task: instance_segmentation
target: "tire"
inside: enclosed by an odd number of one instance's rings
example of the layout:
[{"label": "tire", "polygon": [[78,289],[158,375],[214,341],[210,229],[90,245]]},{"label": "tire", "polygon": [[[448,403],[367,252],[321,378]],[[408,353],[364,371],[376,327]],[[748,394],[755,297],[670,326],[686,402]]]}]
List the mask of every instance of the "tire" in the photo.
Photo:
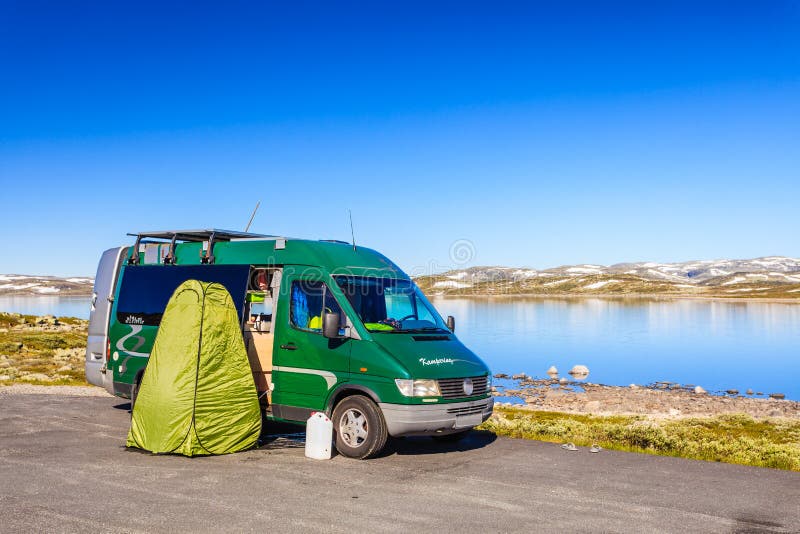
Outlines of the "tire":
[{"label": "tire", "polygon": [[131,409],[131,416],[132,418],[134,406],[137,398],[141,382],[141,376],[139,376],[134,382],[131,389],[131,403],[130,401]]},{"label": "tire", "polygon": [[435,441],[446,443],[454,443],[460,441],[467,436],[472,429],[461,431],[449,434],[441,435],[436,435],[432,436]]},{"label": "tire", "polygon": [[387,426],[379,407],[369,398],[359,395],[345,397],[335,408],[332,417],[335,436],[335,443],[337,451],[344,456],[357,459],[366,459],[377,455],[385,446],[388,436]]}]

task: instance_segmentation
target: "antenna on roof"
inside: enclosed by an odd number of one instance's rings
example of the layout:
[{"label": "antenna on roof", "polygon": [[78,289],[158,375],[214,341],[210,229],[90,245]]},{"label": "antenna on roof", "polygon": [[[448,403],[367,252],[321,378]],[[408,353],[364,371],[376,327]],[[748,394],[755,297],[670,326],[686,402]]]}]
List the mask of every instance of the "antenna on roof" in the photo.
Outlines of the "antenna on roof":
[{"label": "antenna on roof", "polygon": [[352,218],[352,213],[350,209],[348,209],[349,219],[350,223],[351,233],[352,242],[353,250],[356,251],[356,245],[354,235],[353,223]]},{"label": "antenna on roof", "polygon": [[258,200],[256,205],[252,213],[248,223],[244,231],[247,233],[252,223],[257,211],[259,208],[260,204],[260,200]]}]

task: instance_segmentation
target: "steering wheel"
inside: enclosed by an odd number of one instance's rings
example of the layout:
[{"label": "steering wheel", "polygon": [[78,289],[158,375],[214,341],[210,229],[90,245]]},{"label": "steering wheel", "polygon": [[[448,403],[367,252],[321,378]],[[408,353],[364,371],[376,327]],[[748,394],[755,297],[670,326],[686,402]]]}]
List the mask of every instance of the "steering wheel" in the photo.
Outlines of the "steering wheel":
[{"label": "steering wheel", "polygon": [[408,319],[415,318],[416,316],[416,314],[412,314],[408,315],[399,319],[399,320],[397,321],[402,322]]}]

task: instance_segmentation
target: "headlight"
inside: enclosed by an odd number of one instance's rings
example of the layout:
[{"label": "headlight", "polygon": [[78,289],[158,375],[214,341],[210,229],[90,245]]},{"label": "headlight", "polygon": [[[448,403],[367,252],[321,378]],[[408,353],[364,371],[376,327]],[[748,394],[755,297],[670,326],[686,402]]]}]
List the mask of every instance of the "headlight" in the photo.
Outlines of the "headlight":
[{"label": "headlight", "polygon": [[486,385],[487,392],[490,392],[492,387],[492,378],[493,378],[491,374],[487,375],[487,387]]},{"label": "headlight", "polygon": [[428,379],[396,379],[395,381],[398,388],[402,395],[409,397],[430,397],[441,396],[437,381]]}]

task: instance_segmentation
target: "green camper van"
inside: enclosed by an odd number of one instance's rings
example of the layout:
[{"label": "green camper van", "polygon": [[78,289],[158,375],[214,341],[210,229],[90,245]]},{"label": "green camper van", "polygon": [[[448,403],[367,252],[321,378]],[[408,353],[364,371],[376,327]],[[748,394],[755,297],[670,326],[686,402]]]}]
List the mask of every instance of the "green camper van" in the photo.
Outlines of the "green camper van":
[{"label": "green camper van", "polygon": [[427,435],[455,441],[492,414],[491,375],[487,365],[456,338],[452,316],[445,322],[408,276],[390,260],[374,250],[338,241],[316,241],[212,229],[128,234],[136,240],[132,246],[112,248],[103,253],[98,267],[91,307],[86,362],[86,380],[134,403],[166,304],[177,287],[188,279],[220,283],[228,290],[239,313],[242,333],[260,402],[266,419],[303,424],[314,411],[325,411],[333,421],[337,451],[346,456],[363,459],[379,453],[389,436]]}]

